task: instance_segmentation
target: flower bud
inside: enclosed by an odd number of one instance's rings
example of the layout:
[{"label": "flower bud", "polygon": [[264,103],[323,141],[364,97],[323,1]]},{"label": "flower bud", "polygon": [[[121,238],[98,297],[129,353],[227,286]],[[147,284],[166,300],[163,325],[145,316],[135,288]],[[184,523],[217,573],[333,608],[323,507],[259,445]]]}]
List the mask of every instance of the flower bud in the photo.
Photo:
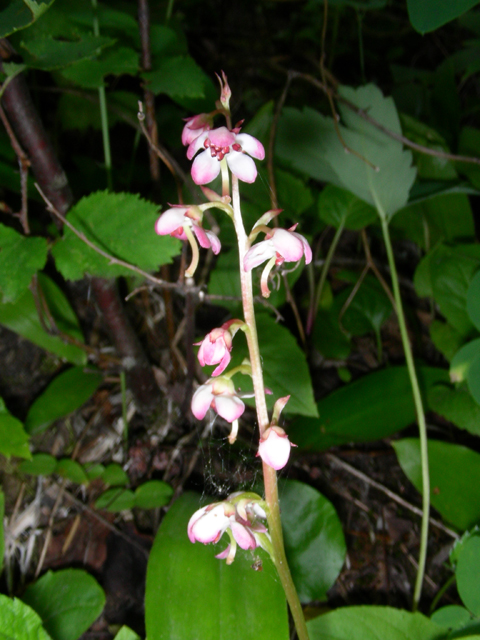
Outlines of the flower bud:
[{"label": "flower bud", "polygon": [[267,428],[260,440],[259,448],[257,456],[260,456],[265,463],[276,470],[282,469],[287,463],[289,458],[291,446],[296,446],[291,444],[285,431],[281,427],[275,426]]}]

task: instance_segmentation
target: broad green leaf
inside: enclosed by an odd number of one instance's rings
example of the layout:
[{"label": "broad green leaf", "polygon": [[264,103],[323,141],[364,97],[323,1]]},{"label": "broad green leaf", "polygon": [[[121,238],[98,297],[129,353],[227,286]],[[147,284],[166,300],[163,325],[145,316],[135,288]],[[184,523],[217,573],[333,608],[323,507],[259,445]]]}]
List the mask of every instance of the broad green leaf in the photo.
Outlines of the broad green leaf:
[{"label": "broad green leaf", "polygon": [[9,413],[2,398],[0,398],[0,453],[8,458],[12,455],[28,459],[32,458],[29,448],[29,436],[25,431],[22,423]]},{"label": "broad green leaf", "polygon": [[[338,125],[342,136],[348,147],[365,158],[368,162],[351,153],[346,153],[339,139],[332,120],[306,107],[302,112],[294,109],[285,109],[279,123],[276,151],[279,156],[300,171],[314,178],[334,184],[353,193],[358,197],[376,208],[378,214],[388,220],[407,203],[410,189],[415,179],[416,171],[412,165],[412,154],[402,149],[402,144],[390,138],[340,103],[339,108],[346,126]],[[374,85],[367,85],[356,90],[346,87],[340,87],[339,92],[341,96],[376,119],[381,125],[401,135],[400,121],[392,98],[384,98],[380,90]]]},{"label": "broad green leaf", "polygon": [[465,337],[453,327],[447,323],[435,319],[430,326],[430,336],[434,345],[445,357],[449,361],[450,361],[463,344]]},{"label": "broad green leaf", "polygon": [[144,73],[143,77],[147,80],[149,89],[156,95],[161,94],[165,94],[175,100],[177,98],[203,98],[205,94],[205,86],[204,73],[201,69],[190,56],[178,56],[174,57],[165,57],[154,71]]},{"label": "broad green leaf", "polygon": [[22,600],[36,611],[53,640],[77,640],[95,621],[102,612],[105,602],[105,594],[95,579],[84,570],[76,569],[67,569],[54,572],[49,571],[28,587],[23,596]]},{"label": "broad green leaf", "polygon": [[96,36],[88,34],[83,34],[81,38],[75,41],[69,41],[55,38],[49,35],[22,43],[22,47],[26,52],[25,58],[28,66],[46,71],[62,68],[80,61],[86,58],[90,58],[96,56],[101,49],[113,45],[115,41],[109,38]]},{"label": "broad green leaf", "polygon": [[123,625],[115,636],[114,640],[141,640],[139,636],[131,629],[127,626]]},{"label": "broad green leaf", "polygon": [[[392,221],[391,225],[394,230],[401,233],[406,238],[413,241],[427,251],[440,242],[467,241],[474,239],[474,225],[472,209],[467,194],[456,193],[432,197],[416,204],[412,204],[399,211]],[[454,210],[455,215],[451,215]]]},{"label": "broad green leaf", "polygon": [[5,496],[2,490],[0,488],[0,575],[3,571],[3,562],[5,549],[4,526],[5,504]]},{"label": "broad green leaf", "polygon": [[22,462],[19,466],[20,471],[27,474],[36,475],[48,475],[53,474],[57,466],[57,459],[52,455],[44,453],[38,453],[33,455],[31,460]]},{"label": "broad green leaf", "polygon": [[468,287],[466,301],[467,299],[467,311],[470,318],[475,327],[480,331],[480,272],[477,272],[471,281]]},{"label": "broad green leaf", "polygon": [[111,50],[107,49],[100,58],[94,60],[86,59],[68,67],[61,72],[62,76],[68,80],[86,89],[94,89],[103,86],[104,77],[111,74],[119,76],[125,74],[136,76],[139,66],[138,53],[133,49],[126,47],[119,47]]},{"label": "broad green leaf", "polygon": [[142,484],[136,489],[134,497],[134,505],[141,509],[153,509],[164,506],[169,502],[173,494],[173,490],[171,486],[164,482],[159,480],[151,480]]},{"label": "broad green leaf", "polygon": [[428,402],[431,409],[460,428],[469,431],[472,435],[480,436],[480,406],[472,397],[465,385],[458,385],[454,387],[442,384],[431,387],[428,392]]},{"label": "broad green leaf", "polygon": [[351,351],[351,347],[349,339],[339,326],[338,315],[338,309],[333,307],[329,309],[319,309],[316,316],[313,334],[313,339],[315,347],[326,359],[346,359]]},{"label": "broad green leaf", "polygon": [[457,194],[475,195],[479,195],[479,190],[471,186],[468,182],[462,181],[451,181],[434,181],[416,182],[411,189],[408,204],[413,205],[438,196]]},{"label": "broad green leaf", "polygon": [[[447,153],[451,152],[445,140],[435,129],[423,123],[409,115],[402,113],[400,117],[404,136],[413,142],[433,150]],[[452,180],[458,177],[454,164],[449,160],[438,156],[422,153],[412,150],[413,155],[419,178],[423,180]]]},{"label": "broad green leaf", "polygon": [[478,4],[479,0],[448,0],[407,0],[408,12],[411,24],[419,33],[424,34],[434,30],[455,19],[473,7]]},{"label": "broad green leaf", "polygon": [[[257,325],[261,355],[264,369],[264,376],[265,386],[270,389],[274,394],[267,396],[267,404],[271,407],[278,398],[290,395],[290,399],[284,410],[284,414],[297,414],[305,416],[318,416],[314,400],[312,385],[305,355],[290,332],[271,317],[263,312],[257,315]],[[235,338],[232,365],[239,365],[243,359],[249,357],[245,337],[239,332]],[[247,392],[251,390],[251,380],[245,376],[235,376],[235,385]]]},{"label": "broad green leaf", "polygon": [[[86,353],[78,347],[64,342],[60,337],[47,333],[40,322],[32,293],[28,290],[14,303],[0,304],[0,323],[16,333],[67,361],[77,365],[86,365],[87,358]],[[83,337],[77,319],[64,294],[55,283],[44,274],[39,273],[38,279],[50,310],[59,329],[83,343]]]},{"label": "broad green leaf", "polygon": [[334,185],[327,185],[322,191],[318,202],[319,214],[320,218],[327,224],[331,225],[338,229],[341,225],[350,230],[356,231],[361,229],[376,221],[377,217],[376,211],[373,207],[350,192]]},{"label": "broad green leaf", "polygon": [[[179,241],[168,236],[159,237],[154,230],[154,225],[158,215],[158,207],[154,203],[145,201],[135,194],[100,191],[85,197],[72,208],[66,219],[98,247],[115,257],[131,263],[147,271],[154,271],[161,265],[171,261],[172,257],[178,254],[180,247]],[[65,278],[71,280],[81,279],[86,274],[104,277],[113,277],[123,275],[132,275],[132,271],[126,267],[110,264],[109,260],[98,254],[75,235],[70,229],[66,228],[63,238],[52,250],[57,267]]]},{"label": "broad green leaf", "polygon": [[[297,418],[289,425],[289,438],[301,448],[316,451],[320,451],[351,442],[366,442],[380,439],[389,436],[413,423],[416,419],[410,382],[407,368],[402,366],[389,368],[371,373],[335,391],[318,402],[317,407],[320,419]],[[417,372],[427,410],[428,410],[427,395],[428,389],[434,384],[440,382],[448,382],[448,373],[444,370],[431,367],[418,367]]]},{"label": "broad green leaf", "polygon": [[115,463],[110,463],[105,469],[102,474],[102,479],[105,484],[112,486],[124,486],[128,484],[129,480],[128,476],[121,466]]},{"label": "broad green leaf", "polygon": [[471,620],[471,613],[466,609],[458,605],[447,605],[437,610],[432,614],[431,619],[432,621],[441,626],[451,629],[464,628]]},{"label": "broad green leaf", "polygon": [[94,480],[102,476],[105,471],[104,464],[96,463],[85,464],[84,469],[89,481]]},{"label": "broad green leaf", "polygon": [[469,390],[476,402],[480,405],[480,338],[475,339],[462,346],[452,359],[450,366],[450,377],[453,382],[460,382],[467,381]]},{"label": "broad green leaf", "polygon": [[95,509],[105,509],[110,512],[115,512],[132,509],[135,505],[135,495],[131,490],[120,487],[116,487],[109,489],[100,496],[95,503]]},{"label": "broad green leaf", "polygon": [[315,600],[324,600],[337,578],[345,560],[346,546],[341,524],[333,506],[323,495],[313,488],[303,483],[291,480],[280,484],[280,498],[282,513],[282,522],[287,559],[300,600],[305,603]]},{"label": "broad green leaf", "polygon": [[250,553],[238,549],[235,560],[231,566],[213,557],[227,546],[227,540],[222,539],[217,546],[190,543],[187,534],[187,524],[193,513],[200,507],[198,495],[187,493],[178,500],[168,512],[159,529],[148,561],[145,610],[147,636],[149,640],[244,640],[251,637],[260,640],[288,640],[289,634],[285,597],[273,564],[263,551],[254,554],[263,560],[263,571],[254,571],[251,567],[254,556]]},{"label": "broad green leaf", "polygon": [[446,629],[441,628],[420,613],[414,613],[389,607],[371,606],[353,606],[340,608],[335,611],[319,616],[307,623],[310,640],[373,640],[438,640],[446,634]]},{"label": "broad green leaf", "polygon": [[[377,342],[381,342],[380,330],[385,321],[389,318],[392,313],[392,305],[385,292],[377,279],[368,274],[361,284],[356,294],[342,316],[341,321],[344,328],[350,333],[354,335],[363,335],[373,330],[377,337]],[[350,287],[335,298],[334,308],[336,309],[339,317],[341,309],[352,291]]]},{"label": "broad green leaf", "polygon": [[[430,439],[428,445],[431,493],[431,502],[433,507],[438,510],[444,519],[461,530],[469,529],[480,521],[480,455],[472,450],[460,445]],[[410,438],[392,442],[401,467],[409,479],[420,493],[422,489],[419,439]]]},{"label": "broad green leaf", "polygon": [[58,461],[55,469],[55,473],[77,484],[89,485],[89,481],[88,477],[83,468],[79,463],[74,460],[67,458],[65,458]]},{"label": "broad green leaf", "polygon": [[472,536],[463,544],[459,552],[455,571],[457,588],[459,595],[467,609],[476,616],[480,616],[480,538],[477,536]]},{"label": "broad green leaf", "polygon": [[12,599],[0,593],[0,624],[2,631],[2,640],[55,640],[45,630],[42,625],[42,621],[36,612],[26,604],[17,598]]},{"label": "broad green leaf", "polygon": [[18,233],[13,229],[0,224],[0,294],[3,303],[14,302],[26,291],[34,274],[45,266],[47,255],[47,244],[44,238],[36,238],[26,237]]},{"label": "broad green leaf", "polygon": [[36,20],[53,4],[54,0],[47,0],[47,2],[37,2],[34,0],[12,0],[8,6],[0,12],[0,38],[3,38],[30,25]]},{"label": "broad green leaf", "polygon": [[41,432],[48,428],[54,421],[71,413],[81,407],[91,396],[96,390],[104,378],[101,373],[92,369],[86,370],[82,367],[73,367],[57,376],[31,406],[28,412],[25,422],[25,427],[28,433],[32,434]]}]

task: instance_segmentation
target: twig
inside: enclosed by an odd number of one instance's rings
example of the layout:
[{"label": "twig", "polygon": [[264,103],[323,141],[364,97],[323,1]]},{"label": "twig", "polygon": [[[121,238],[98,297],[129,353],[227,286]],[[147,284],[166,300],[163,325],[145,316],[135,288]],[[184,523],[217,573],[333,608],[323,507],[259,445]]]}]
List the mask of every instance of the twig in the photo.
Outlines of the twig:
[{"label": "twig", "polygon": [[[333,454],[326,452],[325,457],[335,464],[368,484],[381,491],[397,503],[419,516],[422,516],[422,510],[409,503],[388,488],[372,479],[368,476]],[[443,531],[451,537],[458,540],[460,536],[454,531],[446,526],[442,523],[434,518],[430,517],[430,523],[434,526]]]}]

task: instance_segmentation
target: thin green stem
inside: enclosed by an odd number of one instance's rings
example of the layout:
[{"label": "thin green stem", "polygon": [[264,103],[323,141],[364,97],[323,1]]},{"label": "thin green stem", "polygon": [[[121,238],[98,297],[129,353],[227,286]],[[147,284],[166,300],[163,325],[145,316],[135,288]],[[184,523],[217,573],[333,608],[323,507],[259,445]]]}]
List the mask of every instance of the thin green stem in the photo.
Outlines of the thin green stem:
[{"label": "thin green stem", "polygon": [[417,609],[420,600],[425,570],[427,551],[430,504],[430,488],[427,433],[424,409],[420,389],[416,372],[403,309],[397,272],[389,233],[388,222],[383,211],[381,212],[382,230],[391,274],[392,286],[397,310],[397,314],[407,367],[411,384],[419,429],[422,473],[422,517],[418,566],[413,598],[413,611]]},{"label": "thin green stem", "polygon": [[344,228],[344,222],[343,219],[336,231],[323,265],[321,274],[316,289],[308,315],[306,329],[307,334],[312,333],[314,322],[322,295],[329,269],[337,246]]},{"label": "thin green stem", "polygon": [[431,604],[429,612],[429,616],[432,615],[441,599],[446,592],[455,581],[457,576],[453,573],[446,581],[439,590],[435,596]]},{"label": "thin green stem", "polygon": [[[98,89],[100,108],[102,135],[105,167],[107,175],[107,185],[109,190],[113,191],[112,169],[111,150],[108,121],[108,115],[105,86],[98,87]],[[95,36],[99,38],[100,32],[99,23],[97,9],[98,11],[98,5],[97,0],[91,0],[93,11],[93,31]]]},{"label": "thin green stem", "polygon": [[[241,212],[238,179],[232,175],[232,200],[234,215],[234,223],[238,241],[243,308],[245,322],[249,328],[245,333],[249,350],[260,437],[269,426],[269,421],[266,403],[262,367],[254,309],[252,280],[251,272],[246,272],[243,267],[245,255],[249,248],[250,242],[245,231]],[[308,640],[308,633],[302,608],[295,588],[285,554],[281,521],[276,471],[265,463],[263,463],[265,498],[268,505],[268,522],[276,566],[293,617],[299,640]]]}]

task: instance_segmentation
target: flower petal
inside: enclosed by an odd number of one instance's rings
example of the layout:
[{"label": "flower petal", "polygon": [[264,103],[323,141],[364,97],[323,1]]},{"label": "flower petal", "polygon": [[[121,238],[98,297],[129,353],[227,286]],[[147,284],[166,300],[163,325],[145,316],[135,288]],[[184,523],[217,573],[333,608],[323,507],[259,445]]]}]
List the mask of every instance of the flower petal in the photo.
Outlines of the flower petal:
[{"label": "flower petal", "polygon": [[304,246],[298,234],[282,229],[275,229],[272,241],[278,253],[282,255],[287,262],[297,262],[304,256]]},{"label": "flower petal", "polygon": [[245,409],[245,405],[241,399],[236,396],[226,395],[219,395],[214,397],[214,407],[217,413],[228,422],[232,423],[233,421],[238,419],[243,413]]},{"label": "flower petal", "polygon": [[211,156],[210,151],[205,150],[196,157],[192,165],[191,172],[193,181],[198,185],[206,184],[214,180],[220,172],[220,163],[217,158]]},{"label": "flower petal", "polygon": [[230,351],[226,350],[224,355],[220,362],[218,367],[211,373],[212,377],[214,377],[220,375],[225,369],[228,365],[231,359]]},{"label": "flower petal", "polygon": [[207,507],[203,507],[195,512],[191,517],[188,524],[187,530],[188,536],[191,542],[193,543],[197,542],[192,530],[194,525],[205,513]]},{"label": "flower petal", "polygon": [[217,256],[221,249],[221,243],[218,237],[212,231],[206,230],[205,231],[205,232],[208,238],[213,253]]},{"label": "flower petal", "polygon": [[175,231],[185,223],[185,214],[189,207],[176,207],[167,209],[157,220],[155,226],[155,230],[158,235],[168,235]]},{"label": "flower petal", "polygon": [[208,132],[207,136],[210,141],[214,146],[223,147],[228,147],[233,144],[237,140],[235,134],[230,131],[225,127],[219,127]]},{"label": "flower petal", "polygon": [[214,398],[212,391],[212,384],[204,384],[199,387],[195,392],[192,398],[191,407],[192,412],[196,418],[200,420],[204,418],[207,412],[211,405]]},{"label": "flower petal", "polygon": [[246,550],[250,549],[254,549],[258,546],[254,536],[250,533],[246,527],[239,523],[233,520],[230,525],[231,530],[235,540],[240,547]]},{"label": "flower petal", "polygon": [[265,432],[260,441],[258,454],[266,464],[276,470],[282,469],[287,464],[290,454],[291,444],[285,431],[279,427],[270,427]]},{"label": "flower petal", "polygon": [[276,255],[276,250],[271,238],[258,243],[249,249],[244,258],[244,270],[248,272],[257,266]]},{"label": "flower petal", "polygon": [[253,183],[257,176],[257,171],[255,163],[249,156],[244,153],[232,150],[226,157],[228,166],[233,174],[240,180],[247,183]]},{"label": "flower petal", "polygon": [[195,541],[201,542],[205,544],[218,541],[230,524],[230,519],[225,514],[223,504],[219,504],[212,509],[206,512],[194,522],[190,528],[191,534]]},{"label": "flower petal", "polygon": [[259,140],[248,134],[244,133],[241,133],[236,136],[235,142],[239,143],[242,147],[243,151],[247,152],[250,155],[259,160],[263,160],[265,157],[265,151],[263,146]]},{"label": "flower petal", "polygon": [[311,262],[312,258],[312,251],[310,246],[308,242],[302,235],[297,233],[292,233],[298,238],[299,238],[303,245],[304,249],[305,260],[305,264],[309,264]]}]

